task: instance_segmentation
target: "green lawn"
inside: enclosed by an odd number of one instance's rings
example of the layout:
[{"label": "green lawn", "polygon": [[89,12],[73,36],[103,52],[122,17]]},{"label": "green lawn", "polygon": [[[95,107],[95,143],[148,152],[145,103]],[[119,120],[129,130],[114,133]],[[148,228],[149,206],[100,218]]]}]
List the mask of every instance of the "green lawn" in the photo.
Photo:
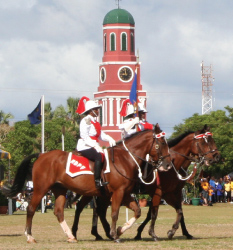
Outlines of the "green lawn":
[{"label": "green lawn", "polygon": [[[102,227],[99,222],[99,233],[103,236],[105,240],[100,242],[95,241],[95,239],[91,234],[92,209],[88,208],[81,214],[78,236],[78,243],[71,244],[66,242],[66,237],[51,210],[44,214],[37,212],[34,217],[32,231],[33,235],[37,241],[37,244],[27,244],[24,232],[26,217],[25,212],[20,211],[16,212],[12,215],[0,215],[0,249],[39,249],[43,250],[48,249],[123,249],[187,249],[233,249],[233,204],[215,204],[211,207],[207,207],[187,205],[183,207],[187,229],[196,239],[188,240],[182,236],[181,229],[178,229],[172,241],[167,239],[167,231],[171,228],[176,216],[174,209],[167,205],[161,205],[158,218],[155,229],[156,234],[161,240],[155,243],[148,234],[148,229],[149,225],[147,225],[142,235],[143,241],[133,241],[137,228],[147,213],[148,208],[142,208],[142,215],[131,229],[127,231],[121,237],[122,243],[115,243],[107,239]],[[65,209],[65,219],[71,228],[74,214],[74,209]],[[121,207],[118,225],[124,225],[126,217],[126,211],[125,207]],[[112,208],[108,208],[108,219],[111,223],[110,213]],[[129,219],[133,215],[130,210]]]}]

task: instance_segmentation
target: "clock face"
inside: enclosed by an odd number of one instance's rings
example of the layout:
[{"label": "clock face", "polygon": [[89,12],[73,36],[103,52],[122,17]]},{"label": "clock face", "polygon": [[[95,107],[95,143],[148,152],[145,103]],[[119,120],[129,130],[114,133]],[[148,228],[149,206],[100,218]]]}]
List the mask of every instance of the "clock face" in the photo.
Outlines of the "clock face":
[{"label": "clock face", "polygon": [[104,83],[106,79],[106,71],[104,67],[102,67],[100,71],[100,79],[101,83]]},{"label": "clock face", "polygon": [[120,68],[118,72],[118,76],[120,80],[124,82],[128,82],[132,80],[133,76],[133,72],[131,68],[127,66],[124,66]]}]

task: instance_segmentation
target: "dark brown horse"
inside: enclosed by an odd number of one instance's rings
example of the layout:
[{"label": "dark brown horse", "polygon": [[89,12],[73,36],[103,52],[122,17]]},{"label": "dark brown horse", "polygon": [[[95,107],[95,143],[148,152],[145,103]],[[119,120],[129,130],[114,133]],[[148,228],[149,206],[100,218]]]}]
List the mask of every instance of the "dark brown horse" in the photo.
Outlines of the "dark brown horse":
[{"label": "dark brown horse", "polygon": [[[136,180],[138,180],[138,172],[140,172],[140,168],[148,153],[155,164],[161,162],[157,167],[159,171],[165,171],[170,168],[171,160],[167,143],[158,124],[157,124],[154,131],[150,130],[137,133],[124,141],[119,141],[114,148],[108,148],[108,153],[110,161],[110,173],[105,174],[103,177],[109,183],[105,188],[105,195],[112,198],[112,222],[110,234],[114,240],[118,241],[119,239],[116,228],[120,206],[122,202],[128,207],[134,211],[134,216],[128,225],[121,230],[121,234],[132,225],[141,214],[140,208],[130,195],[134,186]],[[33,158],[38,157],[33,166],[32,172],[32,176],[34,188],[32,198],[27,210],[26,230],[27,242],[36,242],[31,233],[32,221],[36,209],[44,195],[50,190],[54,193],[56,199],[54,212],[62,228],[67,235],[69,241],[76,241],[64,219],[64,211],[65,197],[67,189],[71,190],[81,195],[88,196],[101,196],[101,191],[96,189],[93,175],[82,175],[73,178],[66,174],[66,164],[68,156],[68,152],[57,150],[39,155],[31,155],[24,160],[18,168],[12,188],[5,188],[5,196],[12,197],[22,190],[27,175],[30,169],[30,163]]]},{"label": "dark brown horse", "polygon": [[[183,235],[190,239],[192,237],[188,232],[185,225],[182,207],[182,189],[185,183],[184,179],[178,178],[179,171],[182,173],[181,167],[186,170],[192,161],[204,162],[208,165],[219,160],[220,156],[215,143],[210,132],[209,133],[210,128],[205,125],[203,129],[195,132],[187,132],[174,139],[169,142],[170,151],[172,154],[174,168],[165,173],[159,173],[160,184],[156,183],[146,186],[146,193],[149,193],[152,197],[152,202],[145,221],[139,226],[137,235],[134,239],[141,239],[141,233],[146,224],[151,220],[152,220],[149,230],[149,233],[155,241],[158,239],[154,232],[154,227],[158,212],[159,205],[162,197],[166,200],[168,204],[175,208],[177,213],[177,217],[172,229],[168,231],[168,236],[171,240],[180,223],[182,228]],[[109,233],[109,225],[105,218],[106,214],[106,210],[109,204],[101,201],[97,204],[100,204],[101,208],[97,207],[97,211],[94,211],[93,221],[92,234],[96,236],[96,239],[103,239],[97,232],[97,214],[99,214],[107,236],[110,237]],[[80,212],[88,200],[88,197],[83,197],[77,207],[75,220],[79,217]],[[77,226],[77,222],[75,221],[74,222],[72,229],[73,234],[76,235]],[[100,201],[103,198],[99,197]]]}]

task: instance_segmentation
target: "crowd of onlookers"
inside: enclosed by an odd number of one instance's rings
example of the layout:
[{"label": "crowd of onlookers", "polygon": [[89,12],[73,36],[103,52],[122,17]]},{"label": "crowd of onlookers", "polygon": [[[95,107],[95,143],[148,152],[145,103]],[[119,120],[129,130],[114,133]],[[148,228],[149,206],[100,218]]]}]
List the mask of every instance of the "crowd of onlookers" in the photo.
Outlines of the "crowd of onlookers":
[{"label": "crowd of onlookers", "polygon": [[[197,186],[198,191],[200,200],[200,205],[207,206],[212,206],[214,202],[215,203],[233,203],[233,177],[231,181],[231,179],[229,175],[227,175],[222,178],[217,179],[213,176],[210,178],[201,178]],[[187,193],[184,188],[183,191],[183,201],[184,203],[188,203],[187,198]]]},{"label": "crowd of onlookers", "polygon": [[200,197],[203,202],[202,203],[203,206],[207,206],[217,202],[220,203],[230,202],[233,203],[233,179],[232,181],[230,177],[231,176],[227,175],[222,178],[216,179],[212,176],[208,181],[208,178],[204,178],[200,180],[200,184],[201,188]]}]

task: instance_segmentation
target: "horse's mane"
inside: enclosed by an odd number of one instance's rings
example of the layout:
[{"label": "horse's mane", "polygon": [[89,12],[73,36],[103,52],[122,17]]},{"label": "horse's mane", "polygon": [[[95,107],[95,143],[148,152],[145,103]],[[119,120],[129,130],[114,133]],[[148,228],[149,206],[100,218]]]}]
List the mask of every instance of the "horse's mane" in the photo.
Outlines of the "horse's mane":
[{"label": "horse's mane", "polygon": [[173,138],[169,140],[168,139],[168,144],[169,148],[170,148],[176,145],[183,139],[187,136],[192,133],[195,133],[192,131],[188,131],[184,132],[184,133],[180,135],[175,138]]},{"label": "horse's mane", "polygon": [[[145,131],[140,131],[135,133],[128,137],[124,139],[124,141],[127,141],[133,139],[133,138],[138,136],[144,133],[148,133],[148,131],[154,131],[152,130],[143,130]],[[119,140],[119,141],[116,142],[117,145],[122,143],[123,140]]]}]

